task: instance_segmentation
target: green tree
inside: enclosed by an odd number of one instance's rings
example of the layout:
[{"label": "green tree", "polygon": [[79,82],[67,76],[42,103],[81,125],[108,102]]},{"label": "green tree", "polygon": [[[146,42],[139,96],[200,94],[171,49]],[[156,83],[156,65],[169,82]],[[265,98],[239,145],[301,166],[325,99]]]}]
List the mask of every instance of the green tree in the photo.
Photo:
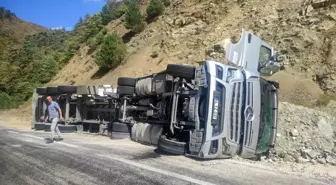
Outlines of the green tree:
[{"label": "green tree", "polygon": [[116,10],[116,17],[118,18],[125,14],[127,10],[127,5],[126,7],[125,3],[121,3]]},{"label": "green tree", "polygon": [[102,43],[100,51],[97,53],[96,60],[97,65],[101,68],[106,68],[110,69],[115,67],[119,65],[125,57],[127,52],[127,49],[125,44],[124,44],[122,39],[115,32],[113,33],[105,36]]},{"label": "green tree", "polygon": [[170,0],[163,0],[163,4],[167,7],[168,5],[169,7],[171,3]]},{"label": "green tree", "polygon": [[124,14],[126,9],[125,9],[126,7],[124,3],[120,1],[114,0],[109,0],[106,5],[104,5],[101,12],[102,16],[102,21],[104,25],[107,25],[109,22],[118,18]]},{"label": "green tree", "polygon": [[83,40],[83,42],[87,40],[89,38],[97,34],[103,27],[102,23],[102,19],[101,14],[96,14],[90,18],[84,23],[85,27],[84,32],[85,32]]},{"label": "green tree", "polygon": [[12,108],[12,99],[8,94],[4,92],[0,92],[0,109],[5,109]]},{"label": "green tree", "polygon": [[88,54],[89,54],[93,53],[96,49],[103,41],[104,37],[107,32],[106,28],[105,28],[101,30],[96,36],[89,39],[87,43],[87,44],[89,47]]},{"label": "green tree", "polygon": [[84,18],[84,20],[87,20],[92,16],[88,13],[87,12]]},{"label": "green tree", "polygon": [[149,5],[146,10],[147,14],[147,18],[150,19],[152,19],[160,15],[164,12],[165,7],[162,1],[160,0],[151,0],[150,4]]},{"label": "green tree", "polygon": [[81,16],[78,21],[75,25],[74,29],[79,29],[77,28],[83,24],[83,19]]},{"label": "green tree", "polygon": [[46,83],[48,82],[58,73],[59,69],[59,65],[57,61],[52,57],[48,56],[45,57],[37,62],[39,70],[37,72],[36,76],[38,76],[39,80],[36,82],[42,83]]},{"label": "green tree", "polygon": [[125,26],[127,29],[131,29],[132,32],[137,33],[141,32],[144,29],[145,25],[143,21],[144,21],[144,17],[141,14],[139,7],[139,2],[136,0],[126,0],[125,3],[127,7],[127,10],[125,14]]},{"label": "green tree", "polygon": [[106,25],[114,18],[112,17],[113,15],[110,8],[109,4],[105,4],[107,5],[104,5],[101,12],[102,20],[103,25]]}]

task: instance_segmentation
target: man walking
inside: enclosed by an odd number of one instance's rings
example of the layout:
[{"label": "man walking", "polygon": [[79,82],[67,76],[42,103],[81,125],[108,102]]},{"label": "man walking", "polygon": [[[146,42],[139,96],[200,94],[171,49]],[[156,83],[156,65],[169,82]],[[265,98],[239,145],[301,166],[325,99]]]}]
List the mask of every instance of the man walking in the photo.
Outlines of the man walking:
[{"label": "man walking", "polygon": [[44,119],[46,122],[48,121],[52,123],[51,126],[51,131],[50,142],[53,142],[54,140],[55,131],[59,138],[59,140],[63,140],[63,137],[60,132],[57,123],[58,125],[58,121],[63,119],[61,110],[58,103],[52,100],[51,96],[48,96],[46,99],[47,103],[46,101],[47,106],[45,111],[45,115]]}]

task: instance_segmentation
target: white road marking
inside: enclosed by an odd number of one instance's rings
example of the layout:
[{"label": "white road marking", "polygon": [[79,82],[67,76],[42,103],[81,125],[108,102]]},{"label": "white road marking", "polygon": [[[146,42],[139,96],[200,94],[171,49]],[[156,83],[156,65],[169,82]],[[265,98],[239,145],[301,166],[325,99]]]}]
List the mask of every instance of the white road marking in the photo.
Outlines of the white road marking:
[{"label": "white road marking", "polygon": [[28,134],[22,134],[20,135],[25,136],[37,139],[44,140],[44,138],[32,135]]},{"label": "white road marking", "polygon": [[79,148],[88,150],[89,149],[78,145],[75,145],[67,143],[61,142],[53,142],[56,144],[67,146],[75,148]]},{"label": "white road marking", "polygon": [[13,147],[22,147],[22,145],[18,144],[16,145],[10,145]]},{"label": "white road marking", "polygon": [[[87,149],[89,149],[78,145],[68,144],[70,143],[59,142],[55,142],[52,144],[57,144],[66,146],[76,148]],[[25,136],[38,139],[42,140],[46,139],[44,138],[28,134],[23,134],[21,135]]]},{"label": "white road marking", "polygon": [[12,131],[8,131],[8,133],[18,134],[19,132]]},{"label": "white road marking", "polygon": [[200,180],[190,177],[172,172],[157,168],[149,166],[130,160],[114,156],[109,155],[109,156],[104,155],[96,154],[97,156],[102,157],[103,157],[114,160],[131,165],[142,169],[158,173],[175,178],[197,184],[202,185],[214,185],[214,184]]}]

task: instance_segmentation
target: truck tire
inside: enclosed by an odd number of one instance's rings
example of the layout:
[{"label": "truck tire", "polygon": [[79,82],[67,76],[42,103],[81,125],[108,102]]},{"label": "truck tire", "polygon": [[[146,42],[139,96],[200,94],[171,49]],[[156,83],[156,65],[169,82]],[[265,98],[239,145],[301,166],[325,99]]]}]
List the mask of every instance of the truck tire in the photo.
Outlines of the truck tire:
[{"label": "truck tire", "polygon": [[113,122],[112,125],[112,130],[113,132],[117,132],[130,133],[131,132],[131,128],[130,125],[123,123],[117,122]]},{"label": "truck tire", "polygon": [[88,86],[78,86],[76,92],[76,94],[81,95],[89,95],[90,93],[88,89]]},{"label": "truck tire", "polygon": [[166,73],[175,77],[179,77],[189,79],[191,79],[195,77],[195,67],[191,66],[182,65],[174,64],[168,64],[166,69]]},{"label": "truck tire", "polygon": [[[61,133],[72,133],[77,131],[77,126],[75,125],[68,125],[58,124],[58,127]],[[49,132],[50,132],[51,124],[52,123],[45,123],[44,126],[44,131]]]},{"label": "truck tire", "polygon": [[117,91],[118,94],[121,95],[133,95],[135,93],[135,89],[134,87],[124,86],[118,86]]},{"label": "truck tire", "polygon": [[159,138],[158,144],[158,148],[164,152],[166,152],[170,154],[179,155],[184,155],[185,153],[186,143],[184,142],[180,142],[167,139],[168,138],[164,135],[161,135]]},{"label": "truck tire", "polygon": [[45,87],[41,87],[36,89],[36,93],[40,95],[46,95],[47,93],[46,88]]},{"label": "truck tire", "polygon": [[59,127],[60,132],[63,133],[70,133],[77,132],[77,126],[75,125],[58,125]]},{"label": "truck tire", "polygon": [[121,77],[119,78],[118,79],[118,83],[117,81],[118,86],[128,86],[135,87],[136,81],[136,79],[135,78]]},{"label": "truck tire", "polygon": [[61,93],[73,94],[77,92],[77,86],[58,86],[58,92]]},{"label": "truck tire", "polygon": [[57,86],[55,87],[47,87],[46,89],[46,93],[49,95],[53,95],[58,94],[58,87]]},{"label": "truck tire", "polygon": [[118,132],[114,132],[113,130],[111,138],[114,139],[121,139],[130,138],[130,133]]},{"label": "truck tire", "polygon": [[44,130],[45,128],[45,124],[43,123],[35,123],[34,125],[34,129],[37,130]]}]

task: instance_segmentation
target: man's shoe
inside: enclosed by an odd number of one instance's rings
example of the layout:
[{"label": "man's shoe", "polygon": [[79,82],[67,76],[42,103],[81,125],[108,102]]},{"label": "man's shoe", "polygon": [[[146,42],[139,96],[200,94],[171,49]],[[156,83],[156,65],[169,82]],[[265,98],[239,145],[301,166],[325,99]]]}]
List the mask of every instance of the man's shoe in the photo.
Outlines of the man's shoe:
[{"label": "man's shoe", "polygon": [[49,138],[46,138],[45,140],[46,144],[53,143],[54,140]]},{"label": "man's shoe", "polygon": [[65,138],[61,137],[60,137],[56,140],[59,141],[61,141]]}]

